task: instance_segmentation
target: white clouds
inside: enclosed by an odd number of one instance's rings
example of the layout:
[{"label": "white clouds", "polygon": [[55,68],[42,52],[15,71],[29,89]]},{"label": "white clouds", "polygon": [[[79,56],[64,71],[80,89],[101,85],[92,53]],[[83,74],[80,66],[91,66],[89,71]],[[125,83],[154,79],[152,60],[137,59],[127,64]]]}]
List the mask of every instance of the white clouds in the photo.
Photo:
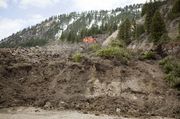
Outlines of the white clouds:
[{"label": "white clouds", "polygon": [[34,25],[42,21],[43,19],[44,21],[44,17],[40,15],[30,15],[28,18],[28,20],[22,19],[14,19],[4,18],[0,18],[0,40],[6,37],[7,37],[13,33],[15,33],[20,30],[22,30],[22,29],[27,27],[31,25]]},{"label": "white clouds", "polygon": [[112,8],[114,4],[117,0],[74,0],[75,4],[76,7],[80,10],[92,10],[107,9],[111,9]]},{"label": "white clouds", "polygon": [[26,20],[27,24],[26,22],[26,26],[30,25],[34,25],[44,20],[46,18],[38,14],[34,14],[36,15],[31,15],[27,16],[29,17],[29,20]]},{"label": "white clouds", "polygon": [[0,8],[7,8],[8,4],[6,3],[9,1],[5,0],[0,0]]},{"label": "white clouds", "polygon": [[23,26],[22,23],[23,25],[23,21],[19,19],[15,19],[17,20],[11,19],[3,18],[1,19],[0,20],[0,39],[1,39],[10,35],[15,32],[19,31]]},{"label": "white clouds", "polygon": [[129,0],[74,0],[74,3],[76,4],[74,4],[77,9],[82,11],[87,10],[95,10],[106,9],[104,10],[111,9],[115,9],[116,7],[120,7],[131,4],[138,3],[143,3],[147,0],[135,0],[137,1]]},{"label": "white clouds", "polygon": [[34,7],[39,8],[45,8],[49,6],[52,6],[59,2],[60,0],[0,0],[0,8],[7,8],[9,3],[11,2],[9,1],[12,1],[12,3],[18,4],[20,8],[30,8]]},{"label": "white clouds", "polygon": [[[108,9],[112,9],[117,7],[124,6],[129,4],[138,3],[143,3],[147,1],[148,0],[135,0],[137,1],[129,0],[68,0],[64,1],[58,0],[10,0],[17,4],[20,8],[31,8],[32,10],[32,7],[41,8],[46,8],[50,6],[56,6],[58,2],[59,3],[59,7],[63,7],[60,3],[62,2],[69,6],[71,6],[72,8],[76,7],[75,8],[82,11],[83,10],[91,10]],[[0,8],[7,8],[9,0],[0,0]]]},{"label": "white clouds", "polygon": [[133,4],[142,3],[144,3],[149,0],[123,0],[120,2],[119,0],[116,4],[123,6]]},{"label": "white clouds", "polygon": [[36,8],[45,8],[49,6],[51,6],[57,3],[59,0],[19,0],[19,4],[21,8],[38,7]]}]

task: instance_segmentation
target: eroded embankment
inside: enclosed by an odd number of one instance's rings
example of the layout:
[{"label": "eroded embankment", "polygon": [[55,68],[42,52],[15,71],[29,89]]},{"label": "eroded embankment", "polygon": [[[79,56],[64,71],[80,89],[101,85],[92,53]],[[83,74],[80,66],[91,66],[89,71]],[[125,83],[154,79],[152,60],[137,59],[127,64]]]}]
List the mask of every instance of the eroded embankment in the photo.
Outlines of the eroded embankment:
[{"label": "eroded embankment", "polygon": [[179,92],[167,86],[165,81],[163,79],[163,74],[158,66],[159,65],[152,61],[147,62],[135,60],[131,61],[126,65],[121,64],[121,62],[114,60],[105,60],[98,58],[85,59],[80,63],[74,63],[67,57],[62,57],[62,54],[45,52],[44,50],[32,49],[11,49],[0,49],[0,108],[16,106],[27,106],[42,107],[46,109],[62,109],[79,110],[85,112],[91,112],[108,114],[132,116],[161,116],[178,118],[180,113],[180,105]]}]

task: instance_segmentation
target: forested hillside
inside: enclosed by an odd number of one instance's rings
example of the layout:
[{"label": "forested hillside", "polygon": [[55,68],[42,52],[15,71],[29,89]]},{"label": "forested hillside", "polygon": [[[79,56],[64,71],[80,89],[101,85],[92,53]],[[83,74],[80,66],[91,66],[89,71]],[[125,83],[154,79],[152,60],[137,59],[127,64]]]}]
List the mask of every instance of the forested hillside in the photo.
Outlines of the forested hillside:
[{"label": "forested hillside", "polygon": [[116,30],[117,30],[118,25],[127,18],[132,19],[136,19],[140,18],[142,4],[133,4],[135,5],[126,6],[123,8],[118,8],[113,10],[107,11],[108,10],[94,11],[90,11],[79,13],[75,12],[68,14],[64,14],[51,17],[41,23],[34,26],[32,26],[12,35],[7,38],[3,39],[0,43],[0,47],[16,47],[20,46],[25,47],[29,47],[39,45],[37,46],[42,46],[48,43],[56,40],[72,42],[76,42],[80,41],[83,37],[88,36],[90,36],[98,34],[110,34]]},{"label": "forested hillside", "polygon": [[[119,30],[118,39],[122,40],[128,44],[132,42],[134,40],[143,40],[148,39],[149,42],[152,42],[156,44],[160,44],[169,42],[173,40],[179,40],[178,34],[175,32],[179,32],[177,28],[179,24],[180,20],[180,12],[179,8],[180,8],[179,0],[173,1],[167,0],[165,1],[151,1],[147,3],[145,3],[142,9],[141,16],[141,22],[135,21],[130,20],[132,19],[127,19],[123,22],[121,24],[119,28]],[[168,34],[172,34],[173,32],[174,36]],[[140,37],[145,36],[143,39]]]}]

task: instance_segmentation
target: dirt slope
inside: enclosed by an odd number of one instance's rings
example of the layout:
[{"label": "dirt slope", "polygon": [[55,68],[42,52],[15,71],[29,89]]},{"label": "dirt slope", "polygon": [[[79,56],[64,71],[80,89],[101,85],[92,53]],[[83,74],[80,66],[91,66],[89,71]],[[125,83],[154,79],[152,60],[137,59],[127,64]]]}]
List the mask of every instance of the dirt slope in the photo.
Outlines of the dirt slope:
[{"label": "dirt slope", "polygon": [[180,101],[179,92],[167,86],[165,81],[163,79],[163,74],[158,66],[159,65],[152,61],[142,61],[134,60],[129,62],[128,65],[124,65],[116,60],[105,60],[98,58],[93,58],[85,59],[80,63],[75,63],[70,60],[68,54],[66,58],[60,53],[52,53],[43,49],[34,48],[36,49],[0,49],[0,108],[20,106],[28,106],[41,107],[45,109],[75,110],[79,110],[83,112],[88,112],[101,113],[113,115],[121,115],[131,117],[141,117],[158,116],[178,118],[180,117]]}]

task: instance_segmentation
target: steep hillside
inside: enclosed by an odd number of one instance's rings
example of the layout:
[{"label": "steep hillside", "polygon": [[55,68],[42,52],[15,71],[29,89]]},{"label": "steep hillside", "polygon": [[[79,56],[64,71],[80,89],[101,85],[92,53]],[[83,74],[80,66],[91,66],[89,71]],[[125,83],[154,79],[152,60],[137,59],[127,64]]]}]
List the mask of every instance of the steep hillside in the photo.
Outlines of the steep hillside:
[{"label": "steep hillside", "polygon": [[164,75],[159,66],[155,61],[139,61],[135,59],[129,60],[127,64],[115,59],[105,59],[98,57],[93,57],[85,56],[81,62],[75,62],[71,59],[71,55],[67,52],[52,52],[57,50],[53,50],[48,48],[33,48],[29,49],[1,49],[0,54],[0,108],[22,106],[29,106],[40,107],[45,109],[74,110],[78,110],[87,113],[92,112],[98,114],[105,114],[123,116],[129,117],[148,118],[152,116],[153,119],[157,116],[172,118],[180,118],[179,111],[180,106],[179,99],[179,92],[176,90],[169,87],[163,79]]},{"label": "steep hillside", "polygon": [[[179,7],[180,9],[179,0],[172,1],[170,0],[165,0],[163,1],[159,1],[147,3],[143,6],[141,16],[139,20],[138,18],[135,22],[131,21],[130,26],[131,24],[131,29],[128,38],[129,36],[129,39],[123,39],[125,40],[130,40],[130,43],[129,48],[134,49],[144,50],[148,49],[150,50],[152,49],[154,45],[153,44],[158,45],[156,44],[161,44],[169,42],[178,42],[180,37],[180,12]],[[152,23],[153,17],[157,11],[159,12],[161,19],[161,21],[159,20],[153,22],[156,22],[154,26],[156,26],[156,31],[153,32],[157,33],[155,32],[159,33],[159,31],[161,32],[158,36],[159,38],[155,40],[152,36],[153,36],[152,29]],[[109,38],[108,36],[107,41],[103,42],[106,43],[110,44],[112,40],[117,39],[121,39],[122,41],[123,37],[127,37],[128,36],[123,35],[124,36],[119,36],[122,35],[123,29],[121,28],[118,29],[119,33],[118,34],[116,30]],[[164,31],[162,31],[158,28],[160,28],[160,24],[164,24]],[[124,25],[123,21],[120,26],[122,26]],[[143,46],[148,45],[150,46],[145,47]],[[122,27],[125,29],[126,29],[126,27]]]},{"label": "steep hillside", "polygon": [[140,13],[142,5],[143,4],[136,4],[138,5],[133,5],[127,6],[123,8],[118,8],[114,10],[108,11],[93,11],[78,13],[74,12],[69,14],[64,14],[56,16],[54,16],[46,20],[41,23],[23,30],[4,39],[0,42],[0,47],[13,47],[24,46],[22,47],[30,46],[34,46],[38,45],[41,46],[46,44],[49,42],[56,40],[60,40],[64,41],[75,42],[79,41],[82,37],[87,36],[89,36],[97,34],[110,34],[117,29],[118,24],[126,18],[130,18],[131,19],[140,17]]},{"label": "steep hillside", "polygon": [[[166,74],[167,74],[165,78],[167,82],[169,82],[171,86],[178,87],[180,87],[180,73],[179,75],[180,69],[180,34],[180,0],[170,1],[172,0],[166,0],[164,1],[152,1],[144,5],[142,11],[142,18],[136,21],[131,21],[128,19],[121,23],[117,34],[117,31],[113,33],[110,37],[109,36],[103,44],[103,45],[107,46],[108,45],[114,44],[114,41],[124,42],[125,43],[127,48],[131,51],[135,53],[137,53],[136,56],[141,55],[143,56],[139,59],[149,59],[160,60],[162,66],[161,66]],[[123,45],[118,43],[118,47]]]},{"label": "steep hillside", "polygon": [[[1,46],[14,47],[19,48],[0,48],[0,110],[10,110],[25,109],[29,107],[36,107],[51,111],[58,110],[74,110],[82,112],[85,114],[93,113],[97,116],[104,114],[116,116],[120,118],[122,117],[142,119],[159,119],[163,118],[172,119],[180,119],[180,43],[177,36],[180,36],[180,25],[178,20],[180,16],[178,0],[174,1],[169,0],[165,1],[156,1],[147,3],[143,6],[141,18],[139,12],[134,15],[133,9],[129,10],[130,7],[126,7],[127,10],[117,9],[113,11],[95,11],[79,13],[74,13],[53,17],[33,27],[22,31],[7,38],[2,41]],[[107,40],[102,45],[98,43],[68,43],[75,42],[84,37],[83,36],[96,35],[103,41],[107,34]],[[175,28],[175,32],[179,32],[174,39],[168,36],[171,31],[169,28]],[[17,46],[35,46],[37,47],[25,48]],[[57,41],[67,41],[56,45]],[[52,45],[43,46],[48,43],[54,44]],[[8,112],[11,118],[12,111]],[[38,109],[36,114],[42,111]],[[43,47],[39,47],[35,45],[42,45]],[[139,20],[133,19],[136,16]],[[112,27],[115,23],[117,27]],[[176,30],[179,26],[179,31]]]}]

